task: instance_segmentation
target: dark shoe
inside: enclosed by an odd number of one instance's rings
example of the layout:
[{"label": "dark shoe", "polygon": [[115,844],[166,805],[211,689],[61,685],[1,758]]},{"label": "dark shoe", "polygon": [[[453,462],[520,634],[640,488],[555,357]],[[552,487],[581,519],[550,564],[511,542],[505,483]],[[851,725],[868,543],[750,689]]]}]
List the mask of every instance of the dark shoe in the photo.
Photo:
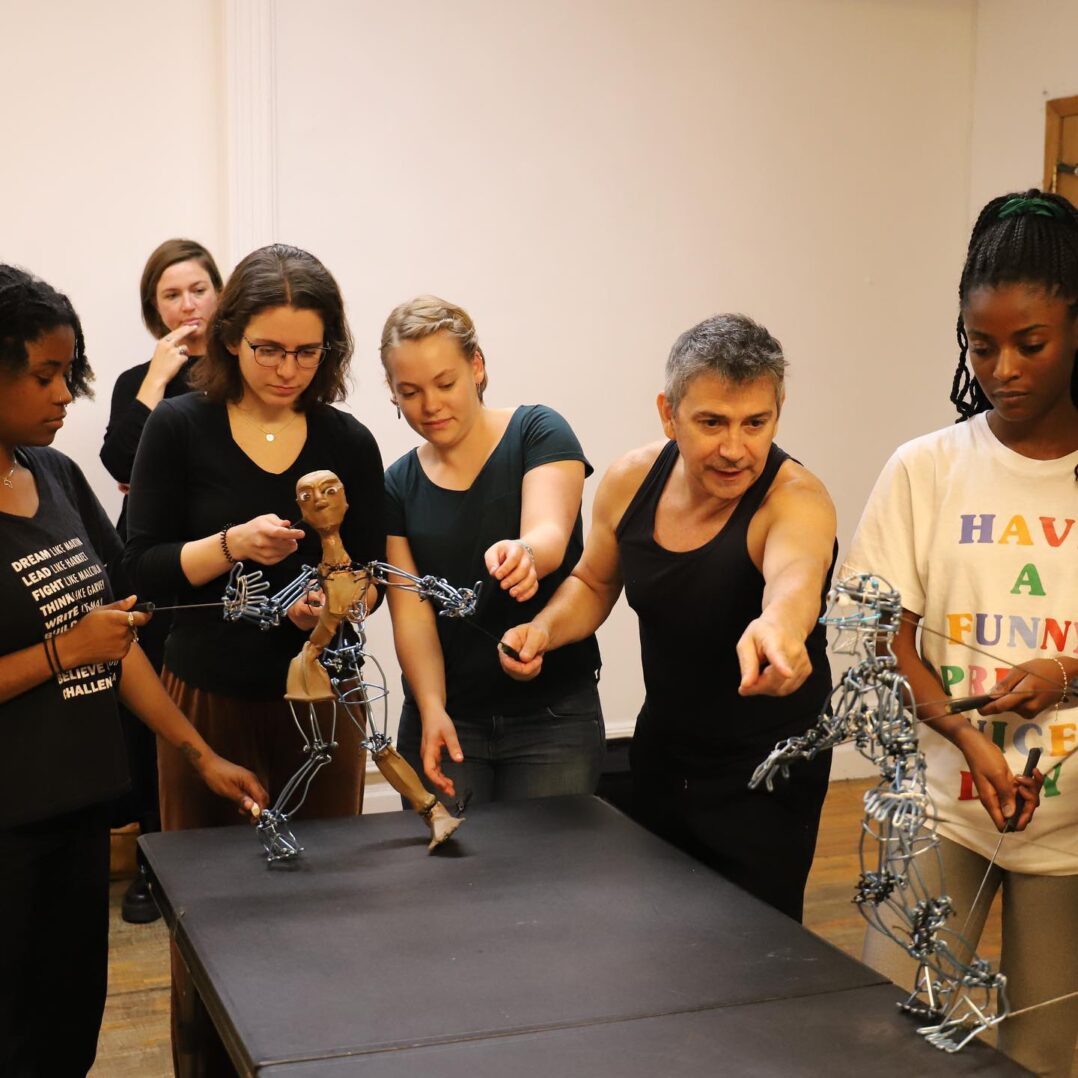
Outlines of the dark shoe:
[{"label": "dark shoe", "polygon": [[125,893],[122,901],[121,916],[125,922],[137,924],[151,923],[159,919],[161,915],[152,896],[149,885],[149,881],[144,868],[140,866]]}]

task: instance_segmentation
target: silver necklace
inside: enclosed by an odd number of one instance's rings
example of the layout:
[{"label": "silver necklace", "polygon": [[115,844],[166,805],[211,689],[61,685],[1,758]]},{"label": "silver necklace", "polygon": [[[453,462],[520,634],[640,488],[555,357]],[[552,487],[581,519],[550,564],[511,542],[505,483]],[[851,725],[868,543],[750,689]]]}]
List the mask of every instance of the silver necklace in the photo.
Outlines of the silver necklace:
[{"label": "silver necklace", "polygon": [[271,443],[293,423],[299,418],[302,413],[297,412],[290,420],[275,432],[268,430],[256,421],[246,410],[235,404],[234,406],[239,413],[262,432],[267,442]]}]

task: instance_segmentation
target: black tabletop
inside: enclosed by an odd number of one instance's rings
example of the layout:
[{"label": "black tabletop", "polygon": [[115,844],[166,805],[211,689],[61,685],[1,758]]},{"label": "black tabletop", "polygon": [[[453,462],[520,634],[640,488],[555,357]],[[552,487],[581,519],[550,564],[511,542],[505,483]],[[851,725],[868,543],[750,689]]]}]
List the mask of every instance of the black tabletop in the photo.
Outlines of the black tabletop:
[{"label": "black tabletop", "polygon": [[479,1040],[267,1067],[259,1073],[266,1078],[414,1078],[425,1075],[441,1078],[476,1078],[496,1075],[527,1078],[616,1076],[620,1078],[658,1078],[666,1075],[751,1078],[863,1074],[878,1078],[929,1078],[933,1076],[1019,1076],[1029,1072],[982,1044],[973,1043],[954,1056],[939,1051],[915,1033],[915,1022],[899,1014],[894,1003],[902,994],[892,986],[878,985],[810,996]]},{"label": "black tabletop", "polygon": [[[365,1058],[372,1075],[433,1072],[394,1068],[437,1048],[439,1074],[473,1073],[508,1073],[529,1055],[535,1036],[552,1053],[603,1049],[604,1027],[616,1024],[629,1044],[652,1037],[701,1042],[702,1029],[740,1028],[738,1043],[750,1047],[747,1003],[790,1001],[780,1021],[804,1028],[806,999],[827,1010],[827,995],[836,999],[834,1045],[842,1014],[841,993],[883,983],[880,977],[591,797],[476,806],[451,843],[428,855],[423,824],[411,812],[296,824],[305,852],[291,867],[268,867],[250,829],[234,828],[151,835],[142,841],[170,923],[211,1014],[234,1055],[251,1072],[279,1064]],[[880,1004],[897,1036],[904,1030],[914,1052],[940,1053],[921,1043],[910,1023]],[[676,1022],[646,1023],[661,1016],[679,1016]]]}]

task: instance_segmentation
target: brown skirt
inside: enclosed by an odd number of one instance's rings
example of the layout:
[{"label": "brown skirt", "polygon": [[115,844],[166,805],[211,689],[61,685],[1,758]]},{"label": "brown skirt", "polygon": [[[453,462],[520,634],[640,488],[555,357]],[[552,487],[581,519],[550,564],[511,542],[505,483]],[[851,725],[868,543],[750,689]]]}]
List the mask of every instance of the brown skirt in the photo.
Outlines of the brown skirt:
[{"label": "brown skirt", "polygon": [[[190,686],[165,669],[161,678],[170,696],[216,753],[254,772],[273,800],[304,762],[303,740],[287,701],[255,701],[232,698]],[[182,753],[158,738],[158,754],[161,824],[164,831],[230,825],[244,822],[234,805],[210,792]],[[358,815],[362,809],[366,755],[360,744],[362,736],[343,708],[338,705],[333,760],[314,777],[303,804],[295,816],[297,820]],[[329,740],[332,720],[330,704],[317,706],[323,736]],[[296,704],[296,714],[305,722],[308,704]]]}]

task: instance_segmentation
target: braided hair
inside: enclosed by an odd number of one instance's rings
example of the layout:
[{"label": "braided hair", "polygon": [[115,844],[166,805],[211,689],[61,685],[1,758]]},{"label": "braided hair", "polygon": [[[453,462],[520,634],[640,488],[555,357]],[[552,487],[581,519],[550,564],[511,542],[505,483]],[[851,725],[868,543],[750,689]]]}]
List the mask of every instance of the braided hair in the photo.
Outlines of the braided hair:
[{"label": "braided hair", "polygon": [[93,396],[89,385],[94,376],[86,355],[81,323],[69,299],[46,283],[25,270],[6,264],[0,264],[0,371],[14,375],[25,369],[28,362],[27,344],[36,341],[45,333],[64,326],[71,328],[75,337],[75,358],[64,377],[72,397]]},{"label": "braided hair", "polygon": [[[1022,194],[1014,193],[994,198],[982,209],[973,228],[959,286],[960,308],[965,305],[971,291],[977,288],[1019,283],[1040,285],[1048,295],[1064,299],[1078,315],[1078,211],[1063,197],[1033,188]],[[988,409],[992,406],[967,365],[968,343],[961,312],[956,323],[959,357],[950,396],[959,414],[958,423]],[[1078,364],[1077,360],[1071,378],[1071,399],[1078,405]]]}]

